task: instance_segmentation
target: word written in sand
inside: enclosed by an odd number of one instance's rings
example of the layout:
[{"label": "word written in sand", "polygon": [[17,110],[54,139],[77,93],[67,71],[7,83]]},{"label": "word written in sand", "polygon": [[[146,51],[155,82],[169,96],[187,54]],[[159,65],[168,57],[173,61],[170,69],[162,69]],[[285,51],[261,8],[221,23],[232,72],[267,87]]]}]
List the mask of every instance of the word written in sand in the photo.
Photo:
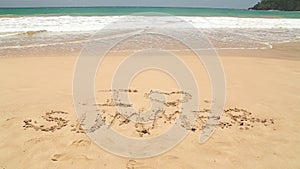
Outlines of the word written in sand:
[{"label": "word written in sand", "polygon": [[[186,92],[182,91],[167,92],[153,91],[144,94],[145,98],[150,100],[153,102],[157,102],[166,107],[167,108],[157,108],[152,110],[153,116],[149,116],[148,123],[143,123],[140,121],[133,121],[129,119],[134,116],[140,117],[144,110],[144,109],[135,112],[130,109],[129,108],[127,113],[123,114],[115,110],[111,109],[115,107],[131,108],[133,104],[123,103],[118,97],[119,92],[138,93],[138,90],[128,89],[122,89],[118,90],[102,90],[98,92],[114,92],[113,98],[107,98],[105,103],[97,104],[93,106],[101,107],[96,117],[95,115],[94,124],[86,125],[86,114],[84,114],[74,123],[70,125],[72,132],[79,133],[89,133],[97,131],[100,127],[116,127],[121,126],[126,127],[132,130],[140,137],[147,135],[151,136],[154,130],[161,128],[164,128],[169,125],[169,128],[172,124],[176,123],[178,118],[181,118],[181,127],[194,132],[203,130],[206,127],[217,127],[221,129],[230,129],[234,127],[243,130],[248,130],[254,127],[258,124],[262,124],[264,126],[274,125],[275,121],[271,118],[261,118],[255,117],[253,113],[247,110],[239,108],[229,108],[224,110],[222,117],[217,117],[210,115],[212,114],[210,109],[205,109],[192,111],[196,116],[196,120],[191,123],[184,120],[181,116],[183,110],[179,110],[179,105],[189,101],[192,95]],[[31,119],[24,120],[25,125],[23,126],[25,129],[32,128],[38,131],[49,132],[53,132],[61,129],[69,124],[69,120],[66,120],[68,113],[61,111],[51,111],[40,117],[49,124],[47,125],[41,124]],[[158,94],[168,97],[175,95],[181,96],[181,99],[169,100],[163,100],[153,97]],[[207,126],[206,121],[211,118],[219,122],[213,126]],[[64,114],[64,118],[60,117]]]}]

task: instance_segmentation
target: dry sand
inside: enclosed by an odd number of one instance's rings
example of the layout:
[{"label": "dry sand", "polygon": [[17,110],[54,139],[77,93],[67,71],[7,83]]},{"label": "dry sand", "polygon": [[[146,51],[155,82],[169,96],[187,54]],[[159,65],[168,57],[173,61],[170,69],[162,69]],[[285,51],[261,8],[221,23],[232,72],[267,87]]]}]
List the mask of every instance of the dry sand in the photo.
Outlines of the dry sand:
[{"label": "dry sand", "polygon": [[[169,152],[149,159],[129,159],[116,156],[104,151],[95,144],[83,133],[78,125],[72,99],[72,81],[74,66],[76,62],[76,56],[38,57],[27,57],[4,58],[0,59],[0,75],[1,79],[0,88],[0,168],[6,169],[29,168],[81,168],[135,169],[152,168],[168,169],[229,168],[282,168],[293,169],[300,168],[300,135],[299,131],[300,107],[300,76],[299,43],[277,45],[273,50],[249,50],[219,51],[226,76],[226,111],[221,119],[222,124],[205,144],[198,144],[198,137],[200,133],[201,124],[197,124],[186,139]],[[169,92],[176,91],[176,83],[168,75],[155,71],[149,71],[137,76],[132,83],[132,88],[137,88],[140,94],[135,97],[131,98],[138,109],[147,109],[150,104],[142,99],[145,92],[152,88],[160,88]],[[201,110],[208,107],[211,102],[208,79],[198,67],[200,62],[193,57],[184,57],[186,62],[197,76],[196,78],[201,92]],[[102,89],[109,89],[109,80],[102,80],[111,78],[114,68],[123,57],[119,56],[105,58],[96,80],[96,91]],[[129,123],[130,130],[122,130],[133,137],[142,137],[135,126]],[[150,134],[144,133],[146,137],[161,131],[163,124],[159,124]],[[103,103],[109,97],[98,93],[97,98],[99,103]],[[241,119],[246,119],[245,123],[241,125]],[[51,112],[51,110],[64,112]],[[172,122],[172,120],[165,120],[163,121]]]}]

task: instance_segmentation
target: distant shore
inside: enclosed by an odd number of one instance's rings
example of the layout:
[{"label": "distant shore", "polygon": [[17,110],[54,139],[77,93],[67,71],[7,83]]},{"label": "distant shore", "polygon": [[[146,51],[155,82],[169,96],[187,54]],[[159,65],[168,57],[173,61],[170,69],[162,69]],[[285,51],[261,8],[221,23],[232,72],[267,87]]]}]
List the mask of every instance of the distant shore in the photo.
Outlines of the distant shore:
[{"label": "distant shore", "polygon": [[254,10],[270,10],[287,11],[300,11],[300,2],[297,0],[281,1],[283,0],[262,0],[258,3],[252,7],[251,7],[247,9]]}]

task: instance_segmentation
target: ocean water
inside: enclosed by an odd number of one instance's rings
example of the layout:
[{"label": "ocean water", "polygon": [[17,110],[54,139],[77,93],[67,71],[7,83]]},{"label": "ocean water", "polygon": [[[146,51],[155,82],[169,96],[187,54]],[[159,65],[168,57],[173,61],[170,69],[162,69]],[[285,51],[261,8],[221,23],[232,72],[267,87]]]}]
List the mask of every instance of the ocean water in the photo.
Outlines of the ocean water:
[{"label": "ocean water", "polygon": [[[230,49],[260,49],[271,48],[273,43],[291,42],[300,40],[300,12],[266,11],[253,11],[237,9],[218,9],[196,8],[156,8],[134,7],[86,7],[84,8],[0,8],[0,56],[14,55],[14,52],[25,51],[30,51],[30,53],[48,48],[52,50],[70,51],[79,50],[88,42],[91,36],[107,27],[112,23],[124,18],[131,17],[113,29],[105,35],[106,41],[111,36],[121,35],[138,29],[145,29],[145,25],[155,23],[155,26],[176,30],[179,34],[191,31],[185,27],[186,23],[190,24],[197,29],[209,39],[215,48]],[[161,13],[165,13],[173,17],[161,16]],[[142,12],[142,14],[131,16],[133,14]],[[144,12],[152,12],[150,15]],[[171,42],[162,42],[166,44]],[[171,18],[179,18],[174,20]],[[128,50],[128,47],[123,48]]]},{"label": "ocean water", "polygon": [[237,17],[270,18],[300,18],[300,12],[271,11],[258,11],[242,9],[228,9],[206,8],[180,8],[158,7],[67,7],[61,8],[55,7],[57,8],[0,8],[0,15],[24,16],[25,15],[59,15],[82,16],[112,16],[129,15],[133,13],[151,12],[166,13],[177,16],[196,16],[209,17],[214,16]]}]

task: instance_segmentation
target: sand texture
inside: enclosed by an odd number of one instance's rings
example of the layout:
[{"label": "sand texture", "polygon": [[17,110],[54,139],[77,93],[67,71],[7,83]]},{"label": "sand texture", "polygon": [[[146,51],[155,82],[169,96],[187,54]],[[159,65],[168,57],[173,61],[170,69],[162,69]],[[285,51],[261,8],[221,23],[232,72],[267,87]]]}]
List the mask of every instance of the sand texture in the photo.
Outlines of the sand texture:
[{"label": "sand texture", "polygon": [[[86,136],[86,131],[81,128],[82,119],[77,119],[72,98],[72,81],[76,58],[75,53],[71,56],[41,57],[34,57],[30,56],[1,58],[0,63],[0,164],[0,169],[79,168],[136,169],[176,169],[225,168],[288,169],[295,169],[300,168],[300,134],[299,130],[300,108],[300,75],[299,44],[287,45],[283,44],[269,50],[245,51],[241,50],[229,51],[219,51],[226,76],[226,101],[224,110],[214,135],[204,144],[198,144],[199,135],[210,111],[209,107],[212,102],[208,78],[203,68],[198,69],[201,62],[193,57],[182,55],[186,63],[195,74],[201,94],[201,106],[195,111],[197,118],[195,125],[185,128],[191,132],[182,142],[173,149],[156,157],[144,159],[132,159],[119,157],[100,148]],[[112,100],[110,89],[111,78],[117,65],[125,57],[115,55],[105,58],[99,69],[95,82],[95,93],[98,106],[105,111],[99,112],[105,114],[105,123],[125,135],[139,139],[158,135],[172,125],[181,111],[177,109],[181,102],[177,97],[181,94],[175,81],[166,74],[159,71],[149,70],[137,75],[131,83],[130,88],[124,89],[129,95],[134,105],[120,105],[124,107],[133,106],[141,112],[149,108],[150,89],[161,89],[166,97],[166,111],[159,116],[157,121],[146,125],[126,120],[115,108],[115,104]]]}]

